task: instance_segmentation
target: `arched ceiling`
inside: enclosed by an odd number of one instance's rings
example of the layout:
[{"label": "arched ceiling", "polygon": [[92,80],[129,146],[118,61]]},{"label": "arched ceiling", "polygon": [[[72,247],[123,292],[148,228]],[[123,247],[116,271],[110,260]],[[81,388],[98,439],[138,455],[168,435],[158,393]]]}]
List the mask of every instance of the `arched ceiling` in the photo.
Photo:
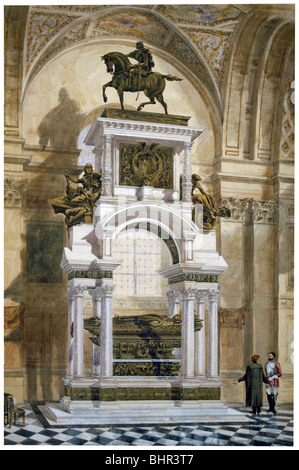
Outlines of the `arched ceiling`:
[{"label": "arched ceiling", "polygon": [[222,90],[227,58],[231,37],[235,27],[241,19],[250,10],[251,6],[241,5],[177,5],[113,6],[109,5],[95,6],[66,5],[58,6],[30,6],[28,13],[24,46],[23,83],[23,97],[31,82],[44,65],[65,49],[87,41],[94,41],[115,38],[143,40],[146,44],[173,57],[187,67],[194,79],[200,81],[209,94],[214,106],[220,111]]}]

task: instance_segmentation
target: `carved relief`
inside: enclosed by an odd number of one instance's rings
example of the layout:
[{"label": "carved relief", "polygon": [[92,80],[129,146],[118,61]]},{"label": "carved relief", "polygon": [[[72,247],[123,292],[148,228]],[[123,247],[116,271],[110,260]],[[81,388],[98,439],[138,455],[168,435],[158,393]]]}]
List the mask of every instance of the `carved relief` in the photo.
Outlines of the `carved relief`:
[{"label": "carved relief", "polygon": [[128,362],[121,362],[119,363],[114,363],[113,370],[114,375],[121,376],[171,376],[178,375],[180,368],[180,363],[164,362],[136,362],[132,363]]},{"label": "carved relief", "polygon": [[221,326],[225,327],[236,328],[243,328],[245,325],[245,317],[246,309],[245,307],[241,307],[236,309],[220,308],[219,314],[219,318]]},{"label": "carved relief", "polygon": [[131,144],[120,144],[119,149],[119,181],[120,185],[137,186],[152,186],[158,188],[173,189],[173,148],[169,147],[162,147],[157,144],[146,145],[144,142],[137,145]]}]

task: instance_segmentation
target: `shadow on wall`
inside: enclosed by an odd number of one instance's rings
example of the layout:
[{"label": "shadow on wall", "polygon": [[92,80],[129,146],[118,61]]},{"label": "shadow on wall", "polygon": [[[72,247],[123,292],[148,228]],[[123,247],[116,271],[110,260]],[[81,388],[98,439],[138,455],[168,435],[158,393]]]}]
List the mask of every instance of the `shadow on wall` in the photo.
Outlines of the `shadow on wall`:
[{"label": "shadow on wall", "polygon": [[[20,395],[18,402],[26,401],[57,400],[64,395],[63,380],[67,365],[67,309],[66,280],[60,267],[61,255],[66,242],[66,230],[61,216],[53,216],[53,210],[48,200],[56,195],[57,188],[66,184],[64,175],[49,170],[53,169],[53,159],[61,157],[63,152],[51,151],[49,155],[36,165],[36,174],[27,179],[28,187],[22,194],[22,212],[23,226],[20,238],[21,249],[19,255],[21,261],[21,272],[4,288],[4,367],[6,372],[6,391]],[[15,382],[10,379],[11,376],[24,379],[23,397]],[[74,161],[78,155],[71,151],[63,156],[66,163],[70,155],[70,165],[74,169]]]},{"label": "shadow on wall", "polygon": [[42,120],[38,128],[39,143],[44,149],[48,146],[51,147],[67,149],[73,149],[77,148],[78,138],[83,123],[86,117],[86,115],[80,112],[80,105],[75,100],[71,99],[68,92],[65,88],[61,88],[59,92],[59,105],[50,111]]}]

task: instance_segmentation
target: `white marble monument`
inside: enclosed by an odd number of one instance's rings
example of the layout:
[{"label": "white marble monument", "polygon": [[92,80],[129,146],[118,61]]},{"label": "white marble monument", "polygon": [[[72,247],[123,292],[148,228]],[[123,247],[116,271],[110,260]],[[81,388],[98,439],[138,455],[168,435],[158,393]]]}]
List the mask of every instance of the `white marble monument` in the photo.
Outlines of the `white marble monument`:
[{"label": "white marble monument", "polygon": [[[61,265],[68,275],[69,317],[68,370],[64,381],[66,394],[58,406],[47,405],[48,420],[59,423],[78,422],[103,423],[196,422],[222,415],[223,419],[241,419],[241,415],[233,412],[220,402],[221,383],[218,374],[218,305],[219,297],[218,278],[228,267],[225,261],[217,252],[215,231],[205,231],[192,221],[192,191],[191,150],[195,141],[205,130],[188,127],[187,122],[169,116],[166,124],[151,113],[142,113],[148,120],[136,120],[137,113],[121,112],[118,117],[115,109],[112,118],[109,113],[94,120],[85,140],[88,145],[94,146],[95,170],[102,172],[102,193],[96,204],[92,224],[81,224],[70,228],[69,247],[64,249]],[[113,243],[122,230],[139,224],[146,224],[148,230],[159,230],[168,241],[167,248],[171,254],[172,264],[159,271],[160,276],[168,280],[168,321],[175,321],[181,314],[181,347],[175,359],[181,364],[178,374],[170,376],[164,375],[122,376],[114,374],[113,339],[113,298],[114,286],[113,271],[121,264],[121,260],[113,259]],[[100,320],[100,336],[98,345],[93,344],[91,376],[84,376],[83,359],[83,295],[85,291],[91,296],[93,304],[93,317]],[[153,161],[152,182],[158,170],[163,176],[163,156],[150,152],[157,147],[172,149],[171,181],[166,188],[148,181],[143,185],[134,185],[128,174],[125,181],[121,171],[128,171],[128,166],[124,169],[120,159],[131,156],[131,170],[135,172],[134,177],[144,177],[144,171]],[[141,144],[144,151],[130,153],[132,146]],[[195,328],[195,319],[201,323],[201,328]],[[125,148],[125,157],[121,153],[121,148]],[[182,171],[181,188],[179,175]]]}]

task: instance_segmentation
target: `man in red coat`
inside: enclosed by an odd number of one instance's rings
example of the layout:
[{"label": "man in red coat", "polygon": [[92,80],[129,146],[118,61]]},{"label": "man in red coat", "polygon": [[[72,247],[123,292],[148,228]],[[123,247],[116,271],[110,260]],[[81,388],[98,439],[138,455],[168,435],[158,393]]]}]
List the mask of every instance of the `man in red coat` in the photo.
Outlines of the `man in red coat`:
[{"label": "man in red coat", "polygon": [[276,355],[273,351],[268,354],[268,361],[265,365],[265,374],[267,382],[266,387],[266,391],[269,404],[269,408],[268,412],[272,412],[276,414],[275,406],[277,401],[279,382],[279,379],[282,375],[281,367],[279,362],[275,360]]}]

